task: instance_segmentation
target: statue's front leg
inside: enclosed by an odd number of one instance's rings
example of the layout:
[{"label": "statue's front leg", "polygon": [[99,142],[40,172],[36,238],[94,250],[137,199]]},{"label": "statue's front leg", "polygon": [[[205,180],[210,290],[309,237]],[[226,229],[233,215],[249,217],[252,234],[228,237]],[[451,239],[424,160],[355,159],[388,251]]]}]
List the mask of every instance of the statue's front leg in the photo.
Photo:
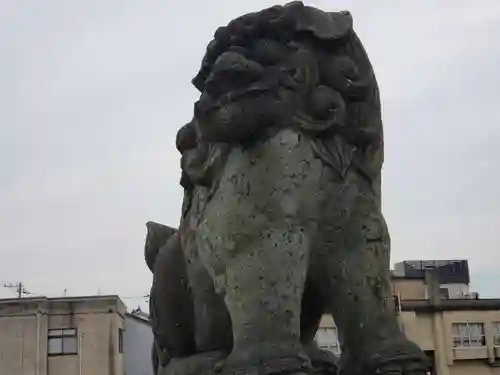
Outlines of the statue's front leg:
[{"label": "statue's front leg", "polygon": [[309,259],[309,232],[306,224],[308,196],[318,177],[315,168],[319,163],[312,156],[309,145],[295,132],[286,130],[252,149],[236,148],[229,157],[216,192],[206,209],[203,222],[198,229],[201,259],[214,279],[219,293],[223,294],[232,320],[234,345],[224,368],[228,371],[256,369],[261,374],[299,371],[310,369],[310,362],[301,344],[301,306]]},{"label": "statue's front leg", "polygon": [[346,229],[340,235],[335,233],[335,225],[330,227],[335,249],[329,248],[329,261],[323,266],[329,277],[330,308],[342,338],[341,342],[343,351],[340,362],[341,374],[364,375],[380,374],[385,375],[425,375],[427,370],[427,361],[424,354],[418,346],[409,340],[399,328],[393,306],[390,282],[389,263],[390,247],[389,236],[385,222],[375,198],[368,190],[361,190],[362,183],[356,184],[351,180],[348,188],[337,190],[342,192],[342,199],[332,196],[333,201],[342,202],[346,205],[339,209],[332,209],[332,212],[343,213],[344,221],[339,223]]},{"label": "statue's front leg", "polygon": [[[253,367],[261,374],[288,371],[298,371],[309,363],[303,351],[300,339],[300,318],[301,302],[306,266],[306,253],[305,242],[300,231],[291,226],[280,229],[272,229],[256,234],[256,240],[240,241],[227,238],[225,253],[219,255],[227,259],[224,272],[215,276],[219,291],[223,293],[231,318],[233,329],[233,350],[226,361],[225,368],[226,372],[250,371]],[[231,241],[236,247],[227,247]]]}]

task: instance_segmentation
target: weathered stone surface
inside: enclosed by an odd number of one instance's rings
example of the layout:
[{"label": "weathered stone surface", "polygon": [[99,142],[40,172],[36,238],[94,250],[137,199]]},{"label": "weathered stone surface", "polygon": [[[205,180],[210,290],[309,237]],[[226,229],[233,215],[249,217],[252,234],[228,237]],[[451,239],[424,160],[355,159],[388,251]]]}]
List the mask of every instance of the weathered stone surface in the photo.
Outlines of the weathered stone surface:
[{"label": "weathered stone surface", "polygon": [[[366,52],[352,28],[352,17],[348,12],[328,13],[294,2],[240,17],[217,30],[193,83],[202,93],[194,108],[194,119],[179,130],[176,146],[181,153],[182,184],[185,193],[179,230],[149,228],[152,237],[147,241],[146,260],[154,274],[151,305],[161,375],[314,373],[424,375],[427,367],[425,356],[399,329],[393,310],[389,277],[390,240],[386,224],[381,212],[380,179],[383,160],[383,141],[380,101],[376,79]],[[319,350],[313,339],[323,313],[331,313],[341,334],[342,355],[338,365],[335,357]]]}]

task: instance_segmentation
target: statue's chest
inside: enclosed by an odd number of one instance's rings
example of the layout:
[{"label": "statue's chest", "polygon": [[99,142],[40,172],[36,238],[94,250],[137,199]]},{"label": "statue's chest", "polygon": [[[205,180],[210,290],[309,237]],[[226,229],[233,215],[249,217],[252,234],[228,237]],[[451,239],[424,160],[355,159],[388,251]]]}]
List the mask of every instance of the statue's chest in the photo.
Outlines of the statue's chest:
[{"label": "statue's chest", "polygon": [[221,216],[228,216],[241,218],[264,216],[266,220],[281,220],[285,216],[295,216],[312,215],[313,211],[318,210],[321,197],[317,193],[320,182],[324,177],[323,164],[315,155],[309,140],[301,134],[291,129],[285,129],[265,141],[248,148],[242,147],[233,147],[227,156],[224,166],[217,179],[217,184],[206,207],[205,215],[212,220],[225,220]]}]

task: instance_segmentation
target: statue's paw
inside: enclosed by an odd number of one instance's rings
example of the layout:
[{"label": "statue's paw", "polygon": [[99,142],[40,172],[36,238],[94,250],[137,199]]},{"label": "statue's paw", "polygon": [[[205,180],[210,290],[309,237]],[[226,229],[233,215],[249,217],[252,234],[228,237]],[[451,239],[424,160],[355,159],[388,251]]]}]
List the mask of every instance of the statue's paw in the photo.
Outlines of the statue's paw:
[{"label": "statue's paw", "polygon": [[418,370],[407,372],[409,371],[401,370],[397,370],[383,371],[379,374],[382,375],[427,375],[430,373],[424,370]]},{"label": "statue's paw", "polygon": [[242,360],[232,354],[228,358],[221,369],[221,375],[306,375],[315,375],[314,369],[311,366],[308,359],[301,356],[288,356],[278,357],[266,356],[264,351],[263,355],[249,356]]},{"label": "statue's paw", "polygon": [[415,371],[407,372],[403,370],[388,370],[390,371],[385,371],[374,373],[374,375],[427,375],[430,373],[422,370],[419,370]]},{"label": "statue's paw", "polygon": [[330,362],[313,362],[312,364],[314,369],[313,372],[316,375],[337,375],[339,372],[339,368],[337,365]]},{"label": "statue's paw", "polygon": [[339,370],[338,361],[338,357],[330,351],[323,350],[319,350],[316,352],[314,352],[314,356],[310,354],[311,363],[313,367],[315,374],[320,375],[337,375]]},{"label": "statue's paw", "polygon": [[158,375],[194,375],[209,374],[213,372],[217,372],[216,369],[222,365],[227,355],[227,353],[219,351],[213,351],[211,352],[199,353],[188,357],[176,358],[171,358],[168,364],[160,370]]},{"label": "statue's paw", "polygon": [[416,362],[415,363],[410,362],[404,363],[397,365],[393,365],[383,366],[373,373],[379,375],[426,375],[429,373],[427,368],[420,363]]},{"label": "statue's paw", "polygon": [[339,365],[338,367],[339,357],[332,352],[328,350],[322,349],[314,341],[304,345],[304,349],[311,362],[313,369],[314,374],[321,375],[335,375],[338,373]]},{"label": "statue's paw", "polygon": [[[368,361],[360,366],[365,370],[358,373],[361,375],[426,375],[429,374],[430,364],[427,358],[420,348],[415,343],[410,341],[400,333],[400,336],[395,338],[384,345],[379,345],[374,355],[370,356]],[[353,369],[359,369],[360,360],[349,363]],[[348,370],[345,374],[349,374]]]}]

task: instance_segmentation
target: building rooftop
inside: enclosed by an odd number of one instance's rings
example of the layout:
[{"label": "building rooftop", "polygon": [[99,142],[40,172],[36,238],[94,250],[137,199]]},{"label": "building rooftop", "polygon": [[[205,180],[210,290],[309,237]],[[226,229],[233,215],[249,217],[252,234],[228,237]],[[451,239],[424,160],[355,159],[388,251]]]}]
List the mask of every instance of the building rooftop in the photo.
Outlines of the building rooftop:
[{"label": "building rooftop", "polygon": [[429,300],[400,300],[400,306],[402,311],[428,312],[445,311],[473,311],[500,310],[500,299],[496,298],[494,299],[442,299],[437,303],[433,303]]},{"label": "building rooftop", "polygon": [[442,284],[470,284],[470,274],[467,260],[456,259],[454,260],[407,260],[396,263],[392,272],[392,274],[398,277],[408,278],[413,277],[423,277],[428,270],[436,270],[439,279]]},{"label": "building rooftop", "polygon": [[140,321],[144,323],[151,324],[150,315],[144,312],[139,308],[136,309],[133,309],[131,312],[126,314],[126,316]]},{"label": "building rooftop", "polygon": [[96,312],[100,312],[113,310],[122,315],[126,313],[126,307],[118,295],[94,295],[92,296],[64,297],[43,297],[45,296],[36,297],[14,298],[0,299],[0,316],[4,315],[31,314],[39,312],[59,312],[69,311],[73,313]]},{"label": "building rooftop", "polygon": [[64,296],[56,297],[38,296],[34,297],[12,298],[0,298],[0,304],[5,303],[25,303],[39,301],[50,301],[54,302],[61,301],[77,301],[100,300],[111,300],[109,299],[117,300],[115,299],[122,301],[118,295],[90,295],[88,296]]},{"label": "building rooftop", "polygon": [[413,280],[423,280],[425,279],[425,275],[424,274],[412,275],[400,275],[398,274],[393,270],[390,271],[391,275],[391,279],[394,280],[402,280],[406,279]]}]

